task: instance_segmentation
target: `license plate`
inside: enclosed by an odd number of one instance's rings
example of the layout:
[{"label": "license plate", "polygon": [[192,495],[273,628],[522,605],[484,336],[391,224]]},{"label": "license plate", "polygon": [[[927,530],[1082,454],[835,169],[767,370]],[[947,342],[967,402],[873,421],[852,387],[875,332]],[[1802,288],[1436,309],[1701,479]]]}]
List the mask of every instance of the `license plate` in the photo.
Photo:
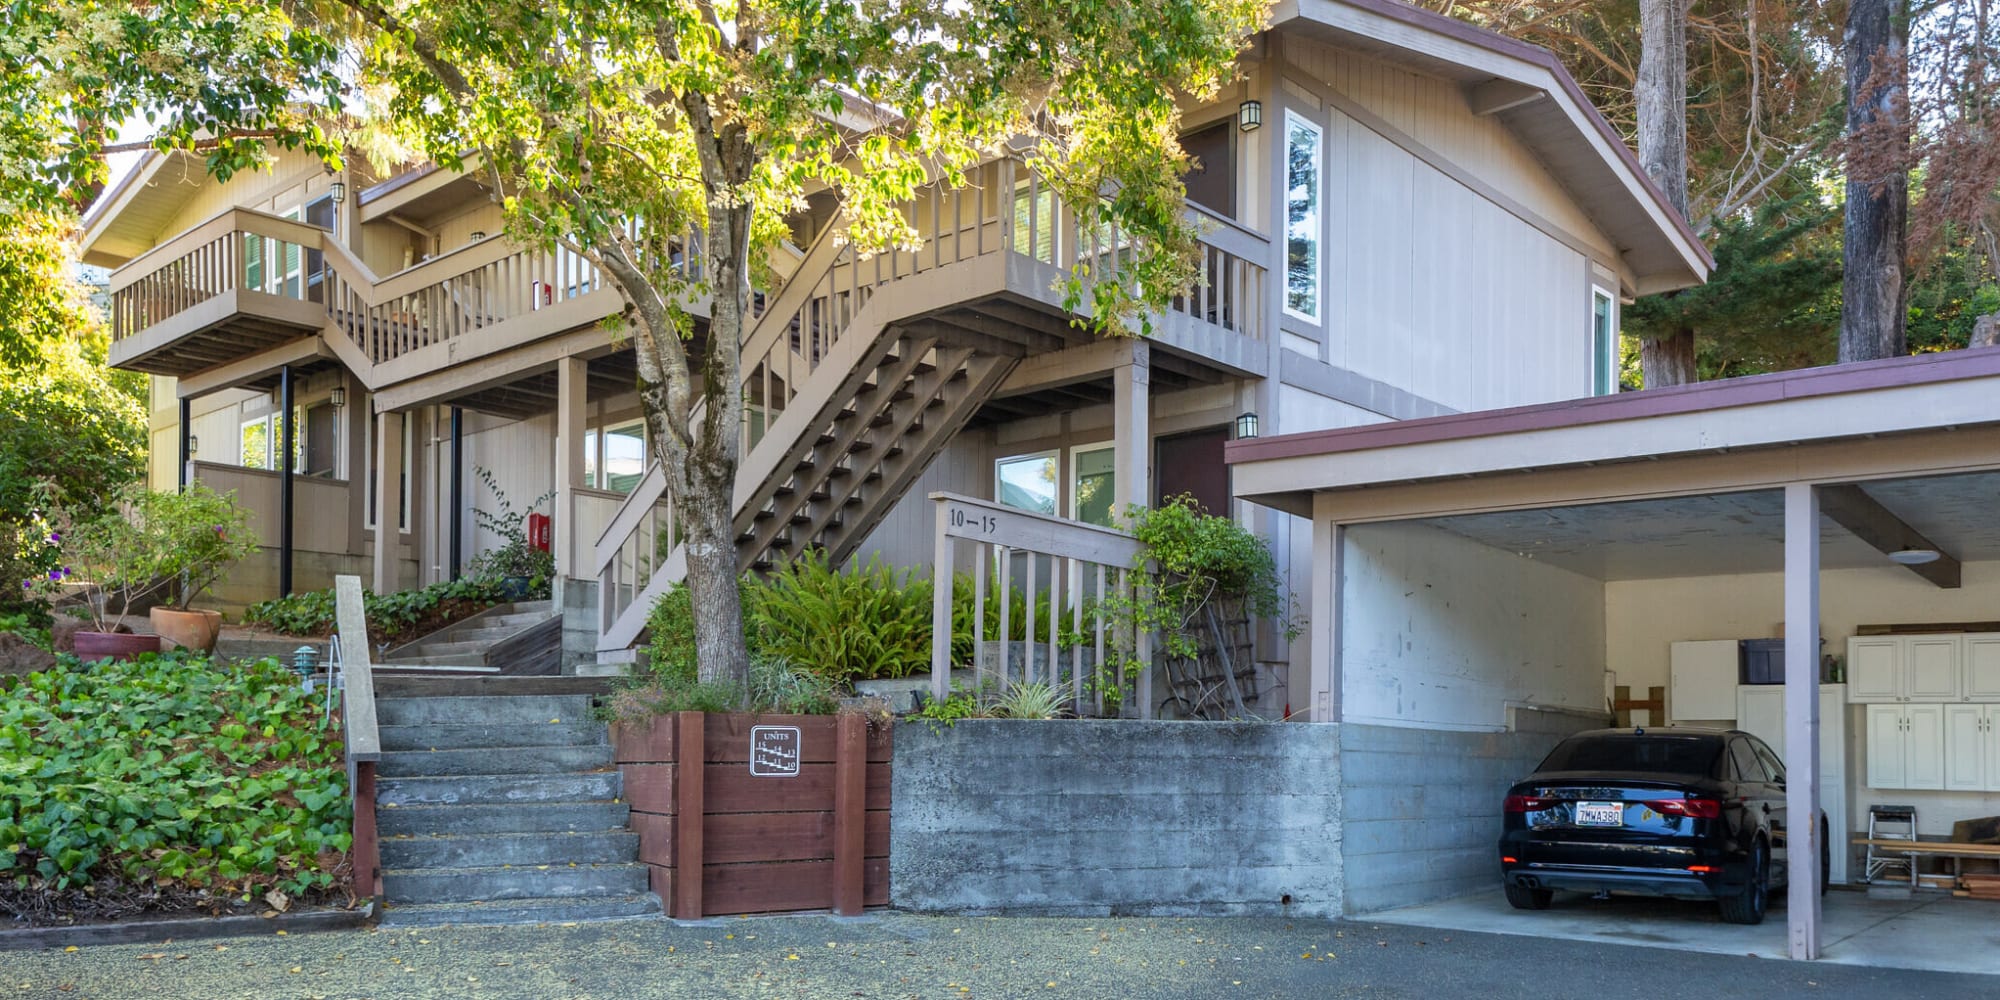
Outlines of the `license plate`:
[{"label": "license plate", "polygon": [[1623,804],[1616,802],[1578,802],[1575,806],[1574,816],[1576,825],[1582,827],[1617,827],[1622,825]]}]

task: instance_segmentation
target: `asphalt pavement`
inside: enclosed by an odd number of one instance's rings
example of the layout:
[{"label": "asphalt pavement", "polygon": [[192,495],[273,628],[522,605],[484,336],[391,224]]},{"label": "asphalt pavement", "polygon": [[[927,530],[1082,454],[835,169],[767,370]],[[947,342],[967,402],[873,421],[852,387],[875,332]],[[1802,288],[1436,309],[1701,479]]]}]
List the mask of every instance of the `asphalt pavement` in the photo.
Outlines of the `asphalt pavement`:
[{"label": "asphalt pavement", "polygon": [[850,919],[814,916],[500,927],[390,928],[0,953],[0,996],[55,1000],[264,1000],[268,998],[531,998],[535,1000],[625,1000],[629,998],[1203,998],[1218,997],[1513,998],[1599,1000],[1618,998],[1989,998],[2000,996],[2000,977],[1854,967],[1355,922],[1271,919],[1063,919],[938,917],[885,913]]}]

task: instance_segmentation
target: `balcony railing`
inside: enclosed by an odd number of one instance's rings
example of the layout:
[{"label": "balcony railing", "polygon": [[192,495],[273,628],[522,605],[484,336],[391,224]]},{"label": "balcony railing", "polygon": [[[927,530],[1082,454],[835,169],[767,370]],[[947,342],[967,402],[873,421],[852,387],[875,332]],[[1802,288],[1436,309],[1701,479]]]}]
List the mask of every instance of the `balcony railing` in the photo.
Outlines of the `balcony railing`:
[{"label": "balcony railing", "polygon": [[111,280],[111,312],[113,341],[121,341],[226,293],[241,292],[299,301],[316,300],[320,289],[308,276],[309,266],[320,256],[326,231],[307,224],[248,209],[234,207],[137,257],[114,273]]}]

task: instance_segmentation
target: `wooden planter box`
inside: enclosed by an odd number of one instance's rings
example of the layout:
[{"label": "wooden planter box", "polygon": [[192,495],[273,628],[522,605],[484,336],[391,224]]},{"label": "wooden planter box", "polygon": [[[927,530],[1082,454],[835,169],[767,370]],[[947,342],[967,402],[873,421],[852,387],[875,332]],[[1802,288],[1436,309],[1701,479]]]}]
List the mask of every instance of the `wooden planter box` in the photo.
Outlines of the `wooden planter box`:
[{"label": "wooden planter box", "polygon": [[651,867],[652,885],[674,918],[829,909],[847,916],[887,903],[892,731],[887,727],[871,730],[860,715],[802,716],[685,712],[612,727],[613,744],[634,829],[640,835],[640,858]]}]

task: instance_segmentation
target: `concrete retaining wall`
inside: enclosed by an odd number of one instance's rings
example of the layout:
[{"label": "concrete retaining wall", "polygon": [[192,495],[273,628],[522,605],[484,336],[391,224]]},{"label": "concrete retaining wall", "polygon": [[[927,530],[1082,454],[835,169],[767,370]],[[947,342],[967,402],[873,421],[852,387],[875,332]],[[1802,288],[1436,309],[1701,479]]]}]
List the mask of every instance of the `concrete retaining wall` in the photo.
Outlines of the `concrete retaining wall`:
[{"label": "concrete retaining wall", "polygon": [[1331,917],[1342,912],[1339,725],[1102,721],[968,720],[935,732],[924,723],[899,724],[895,741],[889,901],[897,908],[932,912],[1121,915],[1290,914]]},{"label": "concrete retaining wall", "polygon": [[1501,825],[1501,805],[1507,786],[1532,772],[1553,746],[1569,733],[1605,726],[1608,720],[1579,714],[1515,710],[1513,732],[1471,732],[1348,724],[1340,725],[1346,913],[1361,914],[1455,896],[1498,885],[1497,843]]}]

